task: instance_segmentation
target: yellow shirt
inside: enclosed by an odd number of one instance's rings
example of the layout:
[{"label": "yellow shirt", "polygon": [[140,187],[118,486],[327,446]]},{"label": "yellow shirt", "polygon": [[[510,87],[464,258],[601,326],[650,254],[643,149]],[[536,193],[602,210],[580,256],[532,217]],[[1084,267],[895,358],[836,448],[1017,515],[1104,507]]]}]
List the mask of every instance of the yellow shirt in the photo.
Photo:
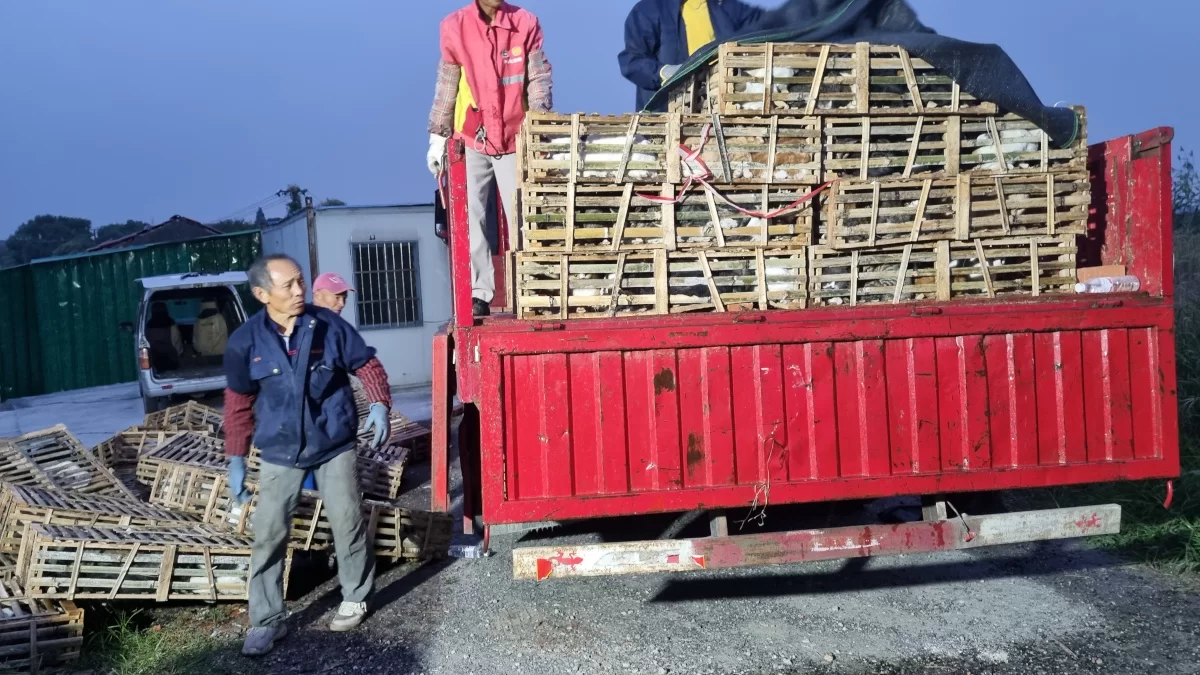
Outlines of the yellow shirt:
[{"label": "yellow shirt", "polygon": [[689,56],[693,54],[705,45],[715,40],[715,34],[708,7],[708,0],[683,0],[682,7],[682,16],[685,26]]}]

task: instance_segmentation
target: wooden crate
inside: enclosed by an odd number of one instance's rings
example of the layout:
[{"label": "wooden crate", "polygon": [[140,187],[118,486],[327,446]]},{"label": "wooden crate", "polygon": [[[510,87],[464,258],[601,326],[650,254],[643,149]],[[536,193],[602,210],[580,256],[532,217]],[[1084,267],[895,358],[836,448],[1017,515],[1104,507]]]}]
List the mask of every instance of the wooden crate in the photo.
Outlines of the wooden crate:
[{"label": "wooden crate", "polygon": [[[387,500],[395,500],[400,494],[404,470],[408,462],[412,450],[396,441],[391,441],[377,450],[372,450],[369,444],[360,442],[357,453],[357,468],[360,486],[365,494]],[[428,441],[429,433],[426,429],[423,438]]]},{"label": "wooden crate", "polygon": [[153,450],[175,435],[175,432],[155,431],[136,426],[127,429],[100,443],[92,449],[92,453],[101,464],[110,469],[120,482],[140,499],[145,499],[149,496],[145,491],[145,486],[136,480],[136,470],[139,457]]},{"label": "wooden crate", "polygon": [[684,160],[677,151],[680,146],[700,150],[699,159],[717,182],[728,184],[815,184],[820,171],[820,120],[816,118],[762,117],[683,116],[670,114],[610,116],[546,113],[530,113],[521,129],[518,174],[526,186],[559,183],[617,184],[628,183],[680,184],[690,176],[705,173],[700,164]]},{"label": "wooden crate", "polygon": [[[445,556],[452,536],[452,517],[446,514],[407,509],[383,502],[364,499],[362,503],[363,515],[377,557],[396,560],[419,560]],[[317,491],[304,491],[294,514],[289,539],[289,548],[310,551],[329,550],[333,548],[333,530],[328,520],[324,502]],[[238,535],[253,535],[252,518],[258,503],[258,495],[256,490],[249,504],[231,507],[229,500],[223,500],[207,521],[213,525],[232,528]]]},{"label": "wooden crate", "polygon": [[[392,434],[389,441],[378,450],[373,450],[368,441],[359,440],[356,451],[360,487],[365,494],[391,500],[399,496],[404,470],[414,453],[419,452],[428,457],[431,431],[406,419],[407,425],[393,420]],[[252,446],[246,461],[249,471],[256,474],[261,466],[261,454],[258,448]]]},{"label": "wooden crate", "polygon": [[975,297],[1026,296],[1033,297],[1053,293],[1074,293],[1076,237],[1059,235],[955,242],[945,241],[879,249],[845,251],[817,245],[810,250],[810,296],[812,305],[850,305],[942,300]]},{"label": "wooden crate", "polygon": [[974,97],[923,59],[913,58],[903,47],[862,43],[851,45],[796,43],[739,44],[732,42],[720,45],[715,63],[696,73],[674,90],[667,107],[671,112],[741,114],[784,112],[791,114],[918,114],[933,115],[963,113],[994,114],[997,106]]},{"label": "wooden crate", "polygon": [[1088,174],[1018,174],[987,176],[965,174],[950,179],[888,179],[865,182],[853,180],[839,181],[830,187],[824,222],[829,223],[828,236],[821,241],[836,249],[867,248],[939,241],[1085,234],[1091,197],[1091,186]]},{"label": "wooden crate", "polygon": [[[584,252],[713,249],[768,246],[773,248],[802,247],[811,243],[815,197],[770,220],[745,215],[701,186],[685,193],[678,203],[664,203],[649,199],[631,184],[620,186],[545,185],[525,187],[522,194],[521,250],[533,252]],[[724,197],[745,210],[762,213],[772,212],[789,206],[810,192],[811,186],[780,187],[760,186],[721,186],[714,188]],[[652,192],[676,198],[675,186],[666,185]]]},{"label": "wooden crate", "polygon": [[517,254],[516,285],[518,317],[529,319],[557,319],[712,311],[717,312],[775,308],[790,309],[806,307],[806,249],[750,249],[721,251],[584,254]]},{"label": "wooden crate", "polygon": [[376,558],[393,560],[416,561],[441,558],[447,556],[453,533],[453,520],[451,514],[408,509],[385,503],[364,501],[368,522],[368,531],[373,543]]},{"label": "wooden crate", "polygon": [[139,426],[134,426],[120,432],[100,443],[92,449],[92,453],[101,464],[110,469],[114,469],[123,464],[131,464],[136,465],[137,459],[140,455],[153,449],[167,440],[174,433],[162,431],[149,430]]},{"label": "wooden crate", "polygon": [[0,585],[0,672],[22,672],[37,673],[73,662],[78,659],[83,641],[84,611],[72,602],[28,598],[16,582],[6,581]]},{"label": "wooden crate", "polygon": [[134,495],[90,452],[62,425],[57,426],[0,443],[0,480],[14,485],[35,486],[74,491],[79,494],[106,495],[133,499]]},{"label": "wooden crate", "polygon": [[[69,600],[244,601],[248,598],[248,587],[251,539],[233,534],[219,532],[207,526],[144,529],[41,525],[29,525],[24,537],[18,561],[18,569],[28,597]],[[285,561],[285,589],[293,555],[289,549]]]},{"label": "wooden crate", "polygon": [[1015,115],[990,116],[906,117],[829,117],[823,119],[823,179],[856,178],[860,180],[886,177],[917,178],[953,176],[971,171],[993,174],[1020,173],[1086,173],[1087,152],[1086,119],[1083,108],[1075,108],[1080,117],[1080,133],[1069,148],[1056,148],[1043,131],[1034,124]]},{"label": "wooden crate", "polygon": [[180,432],[171,437],[166,443],[139,457],[137,471],[137,479],[144,484],[153,485],[162,474],[161,468],[165,465],[181,465],[192,466],[207,470],[216,470],[224,472],[227,466],[223,440],[206,434],[193,432]]},{"label": "wooden crate", "polygon": [[[293,549],[312,551],[329,550],[333,544],[332,530],[327,520],[323,501],[317,492],[307,490],[302,493],[292,518],[292,525],[289,538],[289,547]],[[205,522],[218,527],[227,528],[240,535],[250,536],[253,532],[251,515],[256,511],[259,496],[256,485],[251,488],[253,494],[250,502],[244,505],[234,504],[229,498],[228,491],[222,491],[214,501],[212,509],[205,516]]]},{"label": "wooden crate", "polygon": [[26,525],[33,523],[60,525],[114,526],[157,526],[171,524],[200,522],[198,518],[129,499],[90,495],[40,488],[5,485],[0,498],[0,551],[17,554]]},{"label": "wooden crate", "polygon": [[223,418],[221,411],[199,403],[192,399],[183,404],[169,407],[159,412],[147,414],[144,419],[143,426],[146,430],[169,431],[183,431],[204,432],[214,435],[218,435],[222,432]]},{"label": "wooden crate", "polygon": [[15,576],[16,562],[16,558],[12,555],[0,553],[0,582],[6,583],[12,580]]}]

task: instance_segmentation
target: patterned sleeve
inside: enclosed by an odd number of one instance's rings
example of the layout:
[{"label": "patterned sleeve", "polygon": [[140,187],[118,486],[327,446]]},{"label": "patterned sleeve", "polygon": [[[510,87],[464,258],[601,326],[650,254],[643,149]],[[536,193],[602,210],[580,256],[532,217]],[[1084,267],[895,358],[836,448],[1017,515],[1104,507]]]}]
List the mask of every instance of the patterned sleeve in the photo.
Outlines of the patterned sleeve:
[{"label": "patterned sleeve", "polygon": [[461,74],[461,67],[443,59],[439,62],[437,80],[434,99],[430,114],[428,131],[432,134],[448,138],[453,135],[453,125],[458,86]]}]

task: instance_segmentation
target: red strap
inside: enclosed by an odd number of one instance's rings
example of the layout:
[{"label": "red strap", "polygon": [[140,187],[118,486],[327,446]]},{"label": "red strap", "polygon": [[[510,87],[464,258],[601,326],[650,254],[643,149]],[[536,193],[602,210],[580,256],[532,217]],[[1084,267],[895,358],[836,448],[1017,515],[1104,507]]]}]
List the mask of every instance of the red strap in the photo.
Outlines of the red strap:
[{"label": "red strap", "polygon": [[836,181],[832,180],[825,183],[788,205],[766,213],[747,210],[739,206],[720,193],[707,180],[714,175],[700,157],[711,133],[712,123],[704,125],[698,147],[693,149],[681,144],[676,149],[689,173],[677,197],[673,198],[656,195],[638,193],[639,197],[658,203],[680,203],[693,186],[698,183],[723,202],[742,214],[756,218],[770,219],[778,217],[793,210],[812,199]]}]

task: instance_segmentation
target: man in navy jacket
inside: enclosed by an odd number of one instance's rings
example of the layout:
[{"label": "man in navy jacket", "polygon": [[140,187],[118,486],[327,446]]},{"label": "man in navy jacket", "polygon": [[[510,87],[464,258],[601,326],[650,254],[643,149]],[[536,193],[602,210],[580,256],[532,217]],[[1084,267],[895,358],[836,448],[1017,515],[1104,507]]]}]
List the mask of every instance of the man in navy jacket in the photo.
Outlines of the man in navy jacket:
[{"label": "man in navy jacket", "polygon": [[632,9],[625,23],[625,49],[618,55],[622,74],[637,87],[636,104],[638,110],[643,110],[653,95],[690,55],[711,42],[724,40],[752,28],[763,13],[762,9],[751,6],[739,0],[640,0]]},{"label": "man in navy jacket", "polygon": [[367,538],[357,474],[357,412],[349,375],[358,376],[373,403],[364,428],[373,430],[376,447],[388,436],[388,416],[391,403],[386,371],[355,329],[333,312],[305,303],[305,284],[300,266],[288,256],[271,255],[254,262],[248,273],[252,293],[265,307],[232,333],[224,357],[226,381],[224,418],[231,498],[243,505],[250,501],[245,459],[252,440],[261,453],[257,501],[252,521],[254,538],[250,565],[249,608],[251,627],[243,646],[243,655],[265,655],[287,631],[283,586],[283,567],[292,519],[307,474],[314,471],[333,536],[343,600],[330,626],[333,631],[350,631],[362,622],[374,581],[373,549]]}]

